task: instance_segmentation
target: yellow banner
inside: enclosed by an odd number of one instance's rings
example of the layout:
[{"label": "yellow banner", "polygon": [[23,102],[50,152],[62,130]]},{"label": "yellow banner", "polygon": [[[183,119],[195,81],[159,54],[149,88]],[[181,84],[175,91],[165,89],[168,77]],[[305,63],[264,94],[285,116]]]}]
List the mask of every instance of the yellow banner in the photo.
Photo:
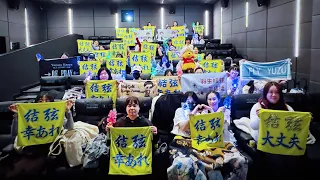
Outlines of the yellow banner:
[{"label": "yellow banner", "polygon": [[143,41],[141,51],[143,52],[147,52],[151,53],[151,57],[155,58],[156,57],[156,53],[158,44],[154,43],[150,43],[144,42]]},{"label": "yellow banner", "polygon": [[222,72],[224,71],[223,67],[223,63],[225,63],[221,60],[202,60],[198,62],[204,70],[205,73],[215,73]]},{"label": "yellow banner", "polygon": [[126,58],[112,58],[112,59],[107,61],[107,63],[106,63],[108,68],[111,72],[113,74],[121,74],[122,69],[123,70],[126,70],[127,61]]},{"label": "yellow banner", "polygon": [[176,48],[177,49],[181,50],[185,45],[185,37],[179,36],[181,37],[174,38],[172,39],[172,43]]},{"label": "yellow banner", "polygon": [[224,145],[223,135],[224,119],[224,114],[221,112],[217,112],[219,113],[215,113],[196,115],[191,115],[190,118],[190,128],[192,143],[192,147],[198,150],[211,149],[209,148],[219,147],[223,147]]},{"label": "yellow banner", "polygon": [[151,57],[150,53],[131,53],[130,56],[130,63],[131,67],[137,66],[141,66],[143,75],[144,74],[150,74],[151,72]]},{"label": "yellow banner", "polygon": [[184,37],[185,39],[185,27],[183,26],[179,26],[175,27],[171,27],[172,30],[177,30],[178,32],[178,37]]},{"label": "yellow banner", "polygon": [[78,53],[81,54],[85,53],[89,53],[93,52],[93,48],[92,47],[93,41],[91,40],[82,40],[78,39],[77,41],[78,47]]},{"label": "yellow banner", "polygon": [[115,105],[117,96],[117,93],[116,80],[90,80],[92,81],[88,81],[86,85],[86,98],[102,98],[100,99],[107,98],[111,98],[113,102],[114,106]]},{"label": "yellow banner", "polygon": [[152,37],[154,37],[155,29],[157,27],[153,26],[143,26],[144,30],[151,30],[152,34]]},{"label": "yellow banner", "polygon": [[95,55],[95,59],[99,61],[106,61],[110,59],[110,53],[109,55],[110,51],[108,50],[94,50],[93,52]]},{"label": "yellow banner", "polygon": [[101,66],[101,62],[99,61],[80,61],[79,63],[80,71],[80,75],[87,74],[90,72],[91,72],[93,76],[97,75],[98,71],[99,70]]},{"label": "yellow banner", "polygon": [[43,144],[52,143],[61,132],[64,121],[66,106],[66,101],[59,101],[61,102],[39,103],[24,103],[18,104],[18,125],[17,146],[27,146]]},{"label": "yellow banner", "polygon": [[140,30],[140,28],[129,28],[129,33],[133,33],[137,30]]},{"label": "yellow banner", "polygon": [[180,55],[180,51],[168,51],[168,57],[170,61],[176,60],[180,60],[181,59]]},{"label": "yellow banner", "polygon": [[123,43],[127,46],[135,46],[135,42],[136,42],[134,35],[134,33],[126,33],[123,37]]},{"label": "yellow banner", "polygon": [[110,131],[111,136],[110,153],[110,158],[109,175],[129,175],[131,176],[152,174],[152,140],[151,127],[140,127],[138,128],[111,128]]},{"label": "yellow banner", "polygon": [[158,90],[157,81],[155,80],[125,80],[120,82],[118,90],[118,96],[121,97],[125,98],[133,96],[140,97],[154,97],[158,95]]},{"label": "yellow banner", "polygon": [[118,57],[121,55],[122,57],[123,58],[126,58],[127,54],[127,48],[125,44],[123,43],[111,42],[110,46],[111,58],[117,58],[121,58],[121,57]]},{"label": "yellow banner", "polygon": [[165,94],[180,93],[181,91],[181,87],[177,76],[163,76],[161,77],[158,76],[154,77],[154,80],[157,80],[158,86],[158,92],[161,93]]},{"label": "yellow banner", "polygon": [[204,31],[204,25],[200,25],[192,27],[194,28],[195,33],[198,33],[199,35],[203,35]]},{"label": "yellow banner", "polygon": [[272,110],[260,109],[260,122],[258,143],[257,148],[261,151],[274,154],[287,155],[304,155],[306,148],[306,144],[309,131],[309,127],[311,119],[311,114],[307,112],[293,112]]},{"label": "yellow banner", "polygon": [[124,35],[127,34],[127,28],[117,28],[116,31],[116,38],[123,38]]}]

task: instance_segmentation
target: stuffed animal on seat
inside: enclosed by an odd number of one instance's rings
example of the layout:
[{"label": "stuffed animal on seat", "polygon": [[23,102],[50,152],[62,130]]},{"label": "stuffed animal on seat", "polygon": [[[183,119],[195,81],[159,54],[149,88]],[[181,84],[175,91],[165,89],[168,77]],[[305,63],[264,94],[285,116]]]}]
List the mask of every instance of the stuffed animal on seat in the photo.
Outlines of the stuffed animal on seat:
[{"label": "stuffed animal on seat", "polygon": [[196,65],[194,61],[194,54],[192,49],[188,48],[184,48],[181,52],[182,55],[181,56],[183,61],[182,68],[183,71],[191,70],[193,71],[196,67]]}]

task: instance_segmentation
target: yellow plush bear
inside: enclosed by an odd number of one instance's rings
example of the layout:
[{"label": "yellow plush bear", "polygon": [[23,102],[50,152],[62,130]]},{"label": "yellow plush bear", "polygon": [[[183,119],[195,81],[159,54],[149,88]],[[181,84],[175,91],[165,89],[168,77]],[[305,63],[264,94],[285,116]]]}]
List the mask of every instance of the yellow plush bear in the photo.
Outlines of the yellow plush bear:
[{"label": "yellow plush bear", "polygon": [[196,65],[194,61],[194,54],[192,50],[192,49],[187,48],[183,50],[182,51],[182,58],[183,62],[182,66],[182,70],[185,71],[189,69],[190,69],[194,70],[196,67]]}]

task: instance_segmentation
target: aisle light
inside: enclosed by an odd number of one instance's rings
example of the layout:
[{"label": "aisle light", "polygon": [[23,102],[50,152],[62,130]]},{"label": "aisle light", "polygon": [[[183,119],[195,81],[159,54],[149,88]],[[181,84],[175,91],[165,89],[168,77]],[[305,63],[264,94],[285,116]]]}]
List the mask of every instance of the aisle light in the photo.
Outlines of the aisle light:
[{"label": "aisle light", "polygon": [[165,8],[161,7],[161,29],[164,29],[164,9]]},{"label": "aisle light", "polygon": [[246,2],[246,23],[245,21],[246,25],[246,28],[248,28],[248,22],[249,8],[249,2]]},{"label": "aisle light", "polygon": [[69,8],[68,11],[68,20],[69,34],[73,34],[73,12],[71,8]]},{"label": "aisle light", "polygon": [[115,28],[118,28],[119,27],[118,20],[118,13],[115,13]]},{"label": "aisle light", "polygon": [[296,15],[295,30],[295,57],[298,57],[299,56],[299,52],[300,38],[300,0],[296,0]]},{"label": "aisle light", "polygon": [[28,15],[27,9],[26,7],[24,12],[25,14],[25,31],[26,41],[26,45],[27,47],[30,46],[30,36],[29,32],[30,34],[29,30],[29,26]]},{"label": "aisle light", "polygon": [[221,6],[220,19],[220,40],[222,44],[223,35],[222,37],[222,23],[223,25],[222,21],[223,9]]},{"label": "aisle light", "polygon": [[207,9],[205,12],[205,35],[208,36],[209,32],[209,12]]}]

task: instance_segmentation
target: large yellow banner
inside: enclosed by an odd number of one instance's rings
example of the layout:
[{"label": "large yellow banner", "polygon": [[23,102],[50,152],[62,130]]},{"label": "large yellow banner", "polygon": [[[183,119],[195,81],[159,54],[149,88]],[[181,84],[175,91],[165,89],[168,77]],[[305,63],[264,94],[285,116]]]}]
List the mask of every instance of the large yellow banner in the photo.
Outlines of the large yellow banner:
[{"label": "large yellow banner", "polygon": [[178,37],[184,37],[185,39],[185,27],[183,26],[178,26],[174,27],[171,27],[172,30],[177,30],[178,32]]},{"label": "large yellow banner", "polygon": [[111,72],[113,74],[122,74],[121,71],[126,70],[127,61],[126,58],[112,58],[112,59],[107,61],[107,63],[106,63],[108,68]]},{"label": "large yellow banner", "polygon": [[154,97],[158,95],[158,90],[157,81],[155,80],[124,80],[119,83],[118,94],[119,97],[125,98],[133,96],[138,97]]},{"label": "large yellow banner", "polygon": [[93,76],[97,75],[98,71],[99,70],[101,66],[101,62],[99,61],[80,61],[79,63],[80,71],[80,75],[87,74],[90,72],[91,72]]},{"label": "large yellow banner", "polygon": [[165,94],[180,93],[181,91],[181,86],[179,82],[178,76],[156,76],[152,79],[157,80],[158,86],[158,92],[161,93]]},{"label": "large yellow banner", "polygon": [[152,37],[154,37],[155,29],[157,27],[153,26],[144,26],[144,28],[143,26],[144,30],[151,30],[152,34]]},{"label": "large yellow banner", "polygon": [[170,61],[176,60],[180,60],[181,59],[180,55],[180,51],[168,51],[168,57]]},{"label": "large yellow banner", "polygon": [[93,52],[93,48],[92,47],[93,41],[91,40],[82,40],[78,39],[77,41],[78,47],[78,53],[81,54],[85,53],[89,53]]},{"label": "large yellow banner", "polygon": [[261,151],[274,154],[287,155],[304,155],[306,148],[306,144],[309,131],[309,127],[311,119],[311,114],[307,112],[295,112],[283,111],[260,109],[260,122],[258,143],[257,148]]},{"label": "large yellow banner", "polygon": [[204,31],[204,25],[197,25],[199,26],[194,26],[193,28],[195,32],[193,33],[198,33],[199,35],[203,35]]},{"label": "large yellow banner", "polygon": [[[111,58],[125,58],[127,55],[127,48],[125,44],[124,43],[112,42],[111,42],[110,46]],[[121,56],[123,57],[118,57]]]},{"label": "large yellow banner", "polygon": [[136,42],[134,35],[134,33],[126,33],[123,37],[123,43],[127,46],[135,46],[135,42]]},{"label": "large yellow banner", "polygon": [[123,37],[127,32],[127,28],[117,28],[116,31],[116,38],[123,38]]},{"label": "large yellow banner", "polygon": [[184,36],[180,36],[176,38],[173,38],[172,40],[172,44],[177,48],[175,49],[181,50],[185,45],[185,37]]},{"label": "large yellow banner", "polygon": [[217,112],[219,113],[215,113],[196,115],[191,115],[190,118],[190,128],[192,143],[192,147],[198,150],[211,149],[209,148],[219,147],[223,147],[224,145],[223,135],[224,119],[224,114],[221,112]]},{"label": "large yellow banner", "polygon": [[215,73],[222,72],[224,71],[223,66],[224,62],[221,60],[201,60],[198,62],[204,70],[205,73]]},{"label": "large yellow banner", "polygon": [[144,42],[143,41],[141,51],[143,52],[147,52],[151,53],[151,57],[155,58],[156,57],[156,53],[158,44],[154,43],[150,43]]},{"label": "large yellow banner", "polygon": [[151,72],[151,57],[150,53],[141,53],[137,52],[139,53],[131,53],[130,56],[130,63],[131,67],[137,66],[141,66],[142,70],[142,73],[146,74],[150,74]]},{"label": "large yellow banner", "polygon": [[49,143],[53,142],[60,133],[61,132],[64,121],[66,106],[66,101],[59,101],[61,102],[39,103],[24,103],[18,104],[18,123],[17,146],[27,146],[43,144]]},{"label": "large yellow banner", "polygon": [[106,98],[110,98],[112,99],[114,104],[116,103],[117,93],[117,91],[116,80],[90,80],[92,81],[88,81],[86,85],[86,98],[102,98],[100,99]]},{"label": "large yellow banner", "polygon": [[110,131],[111,136],[110,155],[110,159],[109,174],[114,175],[129,175],[131,176],[152,174],[152,140],[151,127],[138,127],[136,128],[111,128]]},{"label": "large yellow banner", "polygon": [[95,55],[95,59],[99,61],[106,61],[110,59],[110,51],[108,50],[94,50],[93,52]]}]

